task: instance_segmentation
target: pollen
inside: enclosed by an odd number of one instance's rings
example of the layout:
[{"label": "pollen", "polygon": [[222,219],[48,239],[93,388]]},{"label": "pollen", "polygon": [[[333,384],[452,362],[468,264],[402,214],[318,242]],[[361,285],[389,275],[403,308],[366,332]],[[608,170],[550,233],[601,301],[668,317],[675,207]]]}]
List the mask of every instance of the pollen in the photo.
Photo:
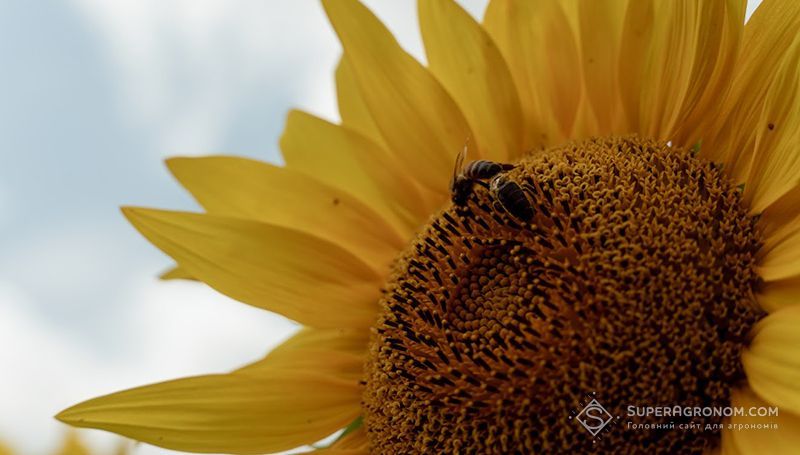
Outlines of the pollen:
[{"label": "pollen", "polygon": [[[391,454],[452,453],[700,453],[719,445],[720,431],[707,429],[723,422],[721,415],[681,417],[653,420],[626,414],[626,406],[728,406],[732,389],[745,381],[740,359],[750,329],[763,315],[752,297],[760,284],[754,265],[762,241],[755,217],[749,215],[739,192],[720,167],[665,143],[627,137],[595,139],[526,156],[503,175],[523,190],[534,216],[524,220],[513,215],[485,185],[475,185],[465,203],[452,205],[433,217],[397,262],[383,294],[380,317],[374,329],[366,371],[363,403],[367,432],[373,452]],[[614,420],[603,432],[593,437],[575,418],[589,395],[602,403]],[[674,429],[645,430],[628,424],[674,423]],[[680,423],[700,424],[701,432],[678,430]]]}]

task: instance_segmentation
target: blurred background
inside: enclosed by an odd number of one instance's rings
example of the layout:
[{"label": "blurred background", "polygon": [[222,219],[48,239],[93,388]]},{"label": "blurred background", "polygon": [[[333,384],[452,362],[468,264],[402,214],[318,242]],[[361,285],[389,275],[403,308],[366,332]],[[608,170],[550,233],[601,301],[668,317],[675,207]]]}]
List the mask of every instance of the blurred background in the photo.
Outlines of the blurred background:
[{"label": "blurred background", "polygon": [[[172,262],[140,237],[118,212],[120,204],[194,210],[198,207],[169,176],[161,160],[173,155],[234,154],[280,163],[277,143],[287,109],[300,108],[337,121],[333,73],[341,50],[317,0],[0,0],[0,337],[0,440],[23,454],[49,454],[60,444],[66,429],[51,417],[63,408],[87,398],[138,385],[182,376],[227,371],[259,357],[297,329],[284,318],[234,302],[196,283],[155,279]],[[413,0],[374,0],[366,2],[386,23],[407,50],[424,61]],[[80,432],[98,454],[115,447],[115,439],[99,431]],[[487,0],[460,1],[475,17],[481,17]],[[134,454],[169,453],[153,447],[138,446]],[[759,2],[749,1],[748,16]]]}]

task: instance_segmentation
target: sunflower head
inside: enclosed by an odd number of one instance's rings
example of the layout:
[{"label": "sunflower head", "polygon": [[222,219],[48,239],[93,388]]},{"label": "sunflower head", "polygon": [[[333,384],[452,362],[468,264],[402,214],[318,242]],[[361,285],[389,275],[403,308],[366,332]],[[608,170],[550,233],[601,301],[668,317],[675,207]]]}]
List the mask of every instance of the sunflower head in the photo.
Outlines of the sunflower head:
[{"label": "sunflower head", "polygon": [[[170,169],[206,210],[199,214],[128,208],[124,213],[147,238],[178,262],[167,277],[197,279],[240,301],[290,317],[305,327],[265,358],[230,373],[179,379],[93,399],[62,412],[59,418],[73,425],[100,428],[169,448],[202,452],[260,453],[287,450],[344,430],[327,451],[337,453],[702,453],[711,451],[793,453],[800,445],[800,103],[800,1],[766,0],[745,26],[743,0],[490,1],[481,24],[451,0],[418,0],[427,67],[408,55],[372,13],[355,0],[322,1],[345,52],[336,73],[341,122],[337,125],[300,112],[290,113],[281,143],[286,167],[229,157],[170,160]],[[643,421],[624,412],[628,405],[741,410],[734,413],[702,412],[673,416],[665,430],[636,427]],[[613,421],[602,434],[584,431],[576,413],[589,399],[602,401]],[[780,407],[768,420],[752,410]],[[466,163],[457,155],[467,141],[470,152]]]},{"label": "sunflower head", "polygon": [[[752,325],[764,314],[751,299],[759,280],[754,263],[762,240],[754,219],[742,204],[741,195],[717,165],[666,145],[631,137],[586,141],[525,157],[504,177],[518,184],[534,216],[526,221],[513,216],[491,191],[478,186],[464,204],[449,208],[433,219],[397,264],[385,296],[369,358],[365,397],[366,424],[375,444],[392,453],[459,452],[467,447],[480,453],[524,451],[565,453],[608,452],[622,445],[644,450],[652,445],[651,435],[641,431],[616,431],[598,442],[586,437],[584,429],[563,418],[566,403],[579,403],[588,391],[601,391],[603,400],[612,403],[683,403],[689,406],[725,406],[730,400],[730,387],[746,380],[740,358]],[[665,453],[713,447],[719,433],[673,432],[662,437],[657,447]],[[719,415],[695,423],[720,424]]]}]

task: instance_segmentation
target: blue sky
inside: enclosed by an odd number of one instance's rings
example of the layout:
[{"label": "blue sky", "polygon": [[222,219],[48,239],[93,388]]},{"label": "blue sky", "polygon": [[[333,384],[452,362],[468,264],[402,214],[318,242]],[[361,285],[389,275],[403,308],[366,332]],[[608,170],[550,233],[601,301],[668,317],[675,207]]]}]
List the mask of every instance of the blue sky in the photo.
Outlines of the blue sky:
[{"label": "blue sky", "polygon": [[[167,156],[230,153],[279,162],[277,143],[287,109],[299,107],[336,120],[333,74],[340,48],[316,0],[229,0],[0,0],[0,257],[0,437],[26,453],[47,453],[58,441],[64,429],[50,417],[62,407],[95,395],[176,376],[228,370],[258,357],[292,332],[295,326],[283,319],[226,299],[195,283],[159,282],[155,277],[170,261],[139,237],[120,215],[118,206],[127,204],[194,210],[196,206],[167,173],[161,161]],[[422,56],[413,0],[376,0],[367,2],[398,35],[404,46],[417,56]],[[108,447],[110,439],[92,431],[88,439],[99,448]],[[464,2],[475,15],[481,13],[485,0]],[[136,453],[161,453],[158,449],[144,447]]]}]

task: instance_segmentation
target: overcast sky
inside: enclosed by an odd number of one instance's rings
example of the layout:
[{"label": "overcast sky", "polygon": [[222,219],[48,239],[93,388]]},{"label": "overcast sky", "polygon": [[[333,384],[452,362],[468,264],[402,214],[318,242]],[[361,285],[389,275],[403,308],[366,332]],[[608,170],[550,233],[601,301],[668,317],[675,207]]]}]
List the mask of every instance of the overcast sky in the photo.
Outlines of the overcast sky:
[{"label": "overcast sky", "polygon": [[[299,107],[330,119],[337,119],[333,72],[341,50],[317,0],[0,0],[0,203],[0,438],[26,454],[46,454],[57,445],[65,429],[51,417],[64,407],[90,397],[141,384],[187,375],[226,371],[261,356],[296,328],[287,320],[224,298],[196,283],[156,281],[155,276],[171,263],[127,225],[117,208],[124,204],[193,210],[198,208],[167,174],[161,160],[166,156],[229,153],[279,162],[277,143],[287,109]],[[384,19],[409,52],[422,57],[413,0],[376,0],[366,2]],[[83,433],[97,449],[108,448],[112,441],[99,431]],[[486,0],[462,2],[479,17]],[[168,453],[151,447],[140,447],[135,454]]]}]

